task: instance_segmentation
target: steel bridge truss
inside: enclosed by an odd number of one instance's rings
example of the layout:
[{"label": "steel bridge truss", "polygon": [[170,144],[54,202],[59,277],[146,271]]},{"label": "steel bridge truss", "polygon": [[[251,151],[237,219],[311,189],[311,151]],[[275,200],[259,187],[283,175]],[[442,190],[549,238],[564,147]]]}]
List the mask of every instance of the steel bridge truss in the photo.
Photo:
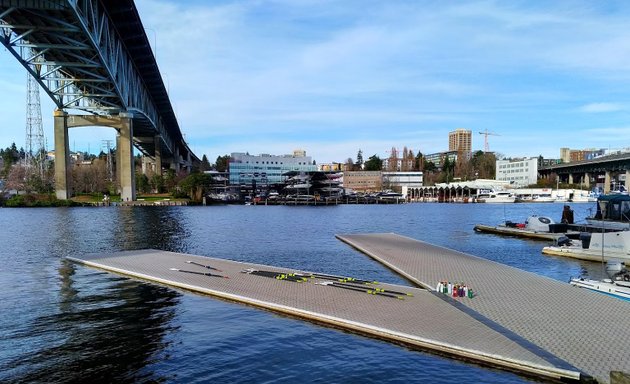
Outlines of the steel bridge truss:
[{"label": "steel bridge truss", "polygon": [[[174,141],[183,141],[178,126],[175,134],[166,128],[143,78],[123,41],[102,4],[95,0],[0,0],[0,42],[24,67],[36,80],[60,110],[73,109],[96,115],[115,115],[121,112],[133,113],[135,144],[144,154],[153,155],[155,142],[141,138],[161,136],[161,153],[174,156]],[[160,77],[160,86],[164,87]]]}]

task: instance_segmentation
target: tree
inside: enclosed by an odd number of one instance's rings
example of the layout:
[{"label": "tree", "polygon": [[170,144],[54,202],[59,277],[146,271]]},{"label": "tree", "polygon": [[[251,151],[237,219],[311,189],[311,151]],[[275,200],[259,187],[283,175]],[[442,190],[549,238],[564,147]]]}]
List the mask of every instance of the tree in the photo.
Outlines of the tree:
[{"label": "tree", "polygon": [[381,171],[383,166],[383,160],[375,154],[371,156],[370,156],[368,160],[364,163],[364,169],[367,171]]},{"label": "tree", "polygon": [[188,194],[192,201],[197,202],[201,201],[205,192],[206,192],[211,188],[213,179],[211,175],[207,174],[199,173],[192,173],[178,183],[182,190]]},{"label": "tree", "polygon": [[361,170],[363,167],[364,162],[363,158],[362,151],[363,150],[359,149],[357,155],[357,160],[355,164],[356,168],[356,170]]},{"label": "tree", "polygon": [[414,170],[423,171],[424,171],[424,165],[425,163],[424,156],[419,150],[415,157],[415,161]]},{"label": "tree", "polygon": [[229,168],[230,155],[224,155],[222,156],[218,156],[216,160],[215,167],[215,169],[219,172],[227,172]]},{"label": "tree", "polygon": [[345,164],[344,169],[347,171],[354,171],[355,169],[355,165],[352,159],[353,158],[347,158]]},{"label": "tree", "polygon": [[390,155],[387,161],[387,171],[394,172],[398,170],[398,152],[396,148],[394,147],[393,146],[390,152]]},{"label": "tree", "polygon": [[201,161],[200,168],[199,168],[201,172],[207,171],[211,169],[211,166],[206,155],[204,154]]},{"label": "tree", "polygon": [[488,152],[478,151],[474,153],[471,161],[472,165],[472,171],[478,178],[485,179],[494,179],[496,172],[496,158],[494,153]]}]

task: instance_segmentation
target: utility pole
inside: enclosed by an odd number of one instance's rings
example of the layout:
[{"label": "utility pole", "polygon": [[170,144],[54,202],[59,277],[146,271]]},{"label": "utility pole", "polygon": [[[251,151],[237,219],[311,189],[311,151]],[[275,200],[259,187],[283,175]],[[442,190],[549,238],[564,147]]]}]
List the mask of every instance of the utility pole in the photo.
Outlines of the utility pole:
[{"label": "utility pole", "polygon": [[111,148],[113,141],[114,140],[103,140],[102,143],[103,143],[103,147],[106,148],[107,160],[107,167],[108,179],[110,182],[113,181],[113,168],[111,152]]},{"label": "utility pole", "polygon": [[28,167],[36,167],[40,177],[44,177],[44,165],[46,157],[46,153],[45,140],[43,130],[39,89],[39,85],[34,77],[27,73],[27,100],[26,123],[26,136],[25,165]]}]

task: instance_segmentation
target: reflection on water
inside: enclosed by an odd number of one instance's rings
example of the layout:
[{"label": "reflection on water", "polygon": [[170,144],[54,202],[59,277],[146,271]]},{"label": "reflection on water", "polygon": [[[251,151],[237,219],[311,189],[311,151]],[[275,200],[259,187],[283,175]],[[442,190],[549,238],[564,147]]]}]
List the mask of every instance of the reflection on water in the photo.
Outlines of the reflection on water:
[{"label": "reflection on water", "polygon": [[[528,204],[509,206],[439,204],[412,204],[391,206],[286,207],[231,206],[223,207],[125,207],[37,209],[0,209],[1,242],[0,255],[0,382],[262,382],[298,380],[311,382],[382,381],[449,383],[454,382],[524,382],[524,378],[446,359],[242,306],[121,277],[68,262],[62,257],[123,250],[149,248],[188,253],[337,274],[347,274],[386,282],[407,283],[386,268],[334,239],[337,233],[394,232],[496,261],[563,281],[587,271],[592,278],[601,270],[599,264],[541,255],[544,243],[474,233],[472,229],[476,223],[493,224],[506,220],[523,221],[532,213],[560,218],[562,206],[553,204],[539,206]],[[574,206],[576,220],[586,216],[588,206]]]},{"label": "reflection on water", "polygon": [[176,315],[175,307],[178,303],[179,294],[173,290],[118,277],[111,277],[103,273],[88,272],[90,286],[77,290],[74,286],[75,266],[64,260],[59,269],[61,284],[59,292],[58,309],[55,313],[41,313],[30,322],[13,331],[11,335],[14,345],[19,346],[4,364],[1,379],[5,382],[113,382],[168,381],[170,377],[165,377],[149,368],[152,363],[166,358],[170,343],[164,336],[177,330],[172,325],[172,320]]}]

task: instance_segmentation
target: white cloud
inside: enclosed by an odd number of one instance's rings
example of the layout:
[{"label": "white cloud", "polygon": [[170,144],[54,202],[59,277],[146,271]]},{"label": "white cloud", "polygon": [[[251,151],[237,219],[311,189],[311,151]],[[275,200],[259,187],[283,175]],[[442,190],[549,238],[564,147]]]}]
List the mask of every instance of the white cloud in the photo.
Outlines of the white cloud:
[{"label": "white cloud", "polygon": [[628,109],[624,105],[619,103],[603,102],[599,102],[595,103],[591,103],[580,107],[580,111],[588,113],[596,113],[615,112],[622,111]]}]

